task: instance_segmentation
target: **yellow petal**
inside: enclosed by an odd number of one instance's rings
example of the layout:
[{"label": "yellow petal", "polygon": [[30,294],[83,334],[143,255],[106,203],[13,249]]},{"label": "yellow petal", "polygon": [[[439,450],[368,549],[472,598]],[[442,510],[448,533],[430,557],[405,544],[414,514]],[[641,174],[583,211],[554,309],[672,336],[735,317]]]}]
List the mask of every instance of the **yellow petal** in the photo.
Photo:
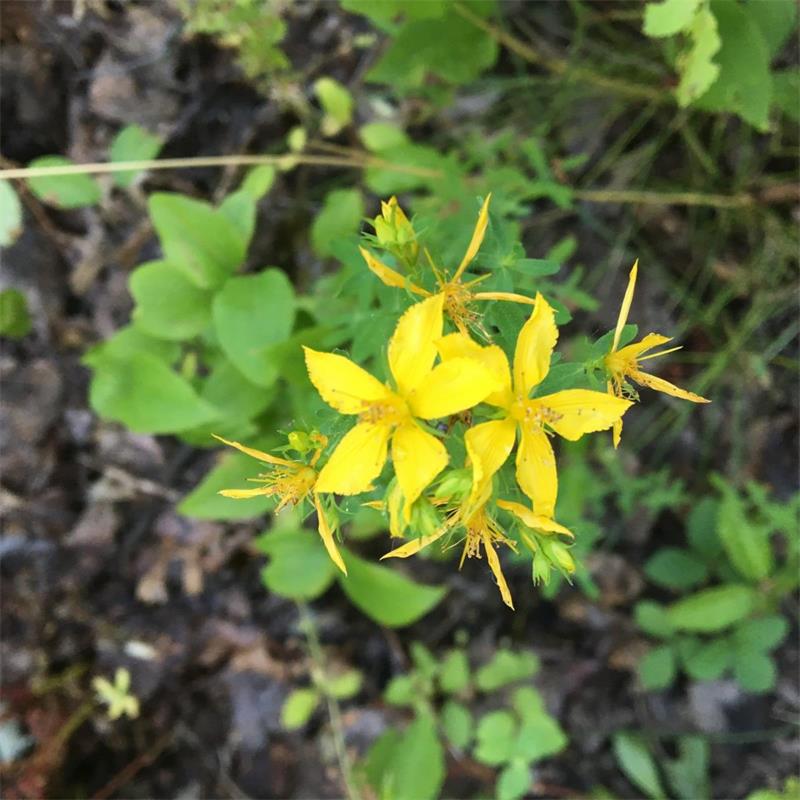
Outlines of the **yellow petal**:
[{"label": "yellow petal", "polygon": [[514,445],[516,434],[516,422],[510,418],[485,422],[469,429],[465,436],[466,448],[473,466],[473,485],[470,495],[470,502],[475,503],[480,495],[483,487],[503,465],[507,459]]},{"label": "yellow petal", "polygon": [[558,482],[555,457],[548,437],[541,429],[524,426],[522,430],[516,461],[516,473],[517,481],[521,489],[532,501],[535,514],[551,518],[554,516],[558,487]]},{"label": "yellow petal", "polygon": [[471,358],[481,363],[494,374],[500,385],[500,389],[487,396],[484,401],[489,404],[504,408],[508,408],[513,401],[510,370],[507,357],[501,348],[496,345],[482,346],[463,333],[454,333],[441,338],[437,343],[437,348],[443,361],[450,360],[454,358]]},{"label": "yellow petal", "polygon": [[389,520],[390,536],[402,538],[405,527],[402,517],[403,495],[400,485],[396,482],[389,494],[387,505]]},{"label": "yellow petal", "polygon": [[369,269],[386,285],[391,287],[407,289],[412,292],[423,296],[427,296],[431,294],[425,289],[418,286],[412,282],[405,276],[386,265],[361,246],[359,249]]},{"label": "yellow petal", "polygon": [[318,530],[323,543],[328,554],[335,565],[347,576],[347,570],[336,543],[334,536],[324,512],[319,496],[314,494],[314,502],[318,519]]},{"label": "yellow petal", "polygon": [[324,401],[333,408],[343,414],[360,414],[372,403],[390,398],[393,393],[382,383],[346,357],[338,354],[320,352],[304,346],[306,366],[311,381]]},{"label": "yellow petal", "polygon": [[438,364],[417,389],[408,396],[408,403],[413,415],[425,419],[434,419],[448,416],[472,407],[483,400],[493,392],[498,390],[499,382],[489,370],[477,361],[467,358],[457,358]]},{"label": "yellow petal", "polygon": [[540,383],[546,376],[549,370],[552,353],[558,337],[558,331],[554,319],[554,311],[541,294],[537,292],[535,306],[529,318],[521,329],[517,340],[514,358],[514,390],[518,397],[528,397],[532,388]]},{"label": "yellow petal", "polygon": [[580,439],[584,434],[609,429],[625,412],[632,405],[631,401],[602,392],[584,389],[569,389],[536,399],[532,402],[547,410],[545,417],[548,425],[561,436],[572,441]]},{"label": "yellow petal", "polygon": [[[614,448],[617,449],[620,443],[623,424],[621,417],[620,419],[614,422],[612,426],[612,439]],[[614,385],[610,380],[607,384],[607,393],[613,396],[618,396],[614,389]]]},{"label": "yellow petal", "polygon": [[629,274],[629,280],[620,310],[620,312],[615,330],[611,351],[612,352],[616,351],[621,335],[622,331],[626,324],[632,302],[638,270],[638,258],[634,264]]},{"label": "yellow petal", "polygon": [[406,395],[414,390],[425,376],[431,371],[437,352],[435,342],[442,336],[444,295],[438,294],[412,306],[403,313],[389,342],[388,355],[390,369],[400,393]]},{"label": "yellow petal", "polygon": [[317,492],[329,492],[347,495],[358,494],[369,489],[373,480],[378,477],[386,460],[389,437],[391,433],[390,426],[364,422],[356,424],[342,439],[319,474],[315,488]]},{"label": "yellow petal", "polygon": [[691,392],[678,387],[661,378],[639,371],[630,372],[631,379],[642,385],[675,397],[697,403],[711,403],[708,399]]},{"label": "yellow petal", "polygon": [[545,533],[557,533],[574,538],[574,534],[567,528],[554,521],[552,518],[539,514],[535,514],[532,510],[519,503],[511,501],[498,500],[496,505],[500,508],[510,512],[529,528]]},{"label": "yellow petal", "polygon": [[470,242],[463,258],[452,279],[454,282],[458,279],[472,260],[475,258],[484,238],[488,224],[488,209],[491,196],[491,192],[485,199],[480,210],[476,224]]},{"label": "yellow petal", "polygon": [[269,464],[285,466],[295,466],[295,462],[274,456],[263,451],[245,446],[238,442],[227,440],[215,434],[211,434],[217,440],[242,452],[254,458]]},{"label": "yellow petal", "polygon": [[499,558],[489,535],[483,533],[482,538],[488,563],[495,578],[503,600],[507,606],[514,610],[513,600],[508,586],[502,571]]},{"label": "yellow petal", "polygon": [[262,486],[262,487],[251,489],[232,489],[220,490],[218,493],[223,496],[233,499],[247,499],[260,496],[276,494],[275,486]]},{"label": "yellow petal", "polygon": [[451,525],[445,524],[432,534],[414,539],[382,556],[381,560],[388,558],[406,558],[412,556],[439,539],[449,532]]},{"label": "yellow petal", "polygon": [[648,350],[666,343],[673,339],[656,333],[649,333],[638,342],[627,345],[619,350],[617,353],[619,360],[635,360]]},{"label": "yellow petal", "polygon": [[522,304],[535,305],[535,299],[520,294],[504,292],[479,292],[473,294],[473,300],[495,300],[522,303]]},{"label": "yellow petal", "polygon": [[392,440],[392,457],[397,478],[405,500],[405,520],[409,519],[411,506],[418,498],[424,489],[446,465],[448,461],[447,451],[443,444],[431,434],[424,431],[414,422],[409,422],[397,427]]}]

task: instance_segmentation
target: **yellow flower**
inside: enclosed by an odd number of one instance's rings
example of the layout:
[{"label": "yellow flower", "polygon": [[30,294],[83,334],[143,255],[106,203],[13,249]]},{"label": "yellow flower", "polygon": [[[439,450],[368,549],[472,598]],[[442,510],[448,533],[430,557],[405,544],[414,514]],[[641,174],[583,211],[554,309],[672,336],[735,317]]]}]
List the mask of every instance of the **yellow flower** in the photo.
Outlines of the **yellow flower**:
[{"label": "yellow flower", "polygon": [[530,399],[531,391],[545,379],[549,371],[551,358],[558,336],[553,309],[538,292],[532,313],[520,331],[516,345],[512,374],[505,353],[496,345],[482,347],[461,332],[446,336],[439,341],[438,347],[445,364],[451,359],[471,358],[480,361],[497,376],[501,387],[486,398],[485,402],[502,409],[505,416],[475,426],[468,431],[465,438],[473,463],[478,459],[483,482],[489,481],[506,461],[514,446],[519,428],[520,442],[516,459],[516,474],[519,485],[525,494],[532,499],[536,515],[553,518],[557,493],[557,477],[555,457],[549,439],[550,430],[573,442],[587,433],[608,429],[630,406],[632,401],[585,389],[569,389]]},{"label": "yellow flower", "polygon": [[[647,351],[672,341],[671,337],[666,337],[660,334],[650,333],[641,340],[617,350],[622,331],[626,324],[633,297],[638,270],[638,259],[630,271],[629,280],[620,310],[611,348],[603,361],[611,377],[607,387],[609,394],[623,398],[626,378],[642,385],[678,398],[697,403],[708,403],[712,401],[694,393],[681,389],[665,380],[641,371],[639,367],[639,362],[665,355],[682,348],[676,347],[643,356]],[[622,420],[620,419],[613,425],[613,436],[614,448],[618,447],[622,430]]]},{"label": "yellow flower", "polygon": [[388,347],[388,361],[395,388],[390,388],[344,356],[305,348],[306,364],[310,379],[325,402],[340,413],[357,416],[357,423],[342,439],[319,474],[316,491],[352,495],[366,491],[379,475],[386,460],[390,441],[395,472],[406,504],[405,515],[422,491],[448,463],[447,451],[439,440],[420,426],[416,419],[430,420],[449,416],[476,405],[497,387],[495,378],[483,365],[466,357],[434,366],[437,340],[441,337],[443,296],[436,295],[409,308],[400,319]]},{"label": "yellow flower", "polygon": [[223,496],[234,499],[247,499],[260,496],[276,496],[279,500],[274,513],[278,512],[288,505],[296,506],[310,495],[317,514],[319,534],[331,560],[346,576],[347,570],[336,543],[317,491],[318,475],[315,467],[322,451],[327,444],[327,438],[319,434],[312,434],[311,438],[317,443],[309,464],[282,458],[214,435],[216,439],[268,465],[269,471],[249,480],[263,485],[250,489],[226,489],[219,492]]},{"label": "yellow flower", "polygon": [[473,287],[490,276],[488,274],[464,283],[461,279],[466,269],[476,256],[484,238],[488,224],[488,210],[491,194],[489,194],[483,204],[470,242],[462,260],[452,277],[448,278],[431,264],[438,283],[438,292],[434,293],[410,281],[404,276],[386,265],[362,247],[360,251],[369,269],[386,285],[399,288],[405,288],[418,295],[426,297],[442,296],[445,312],[460,331],[466,335],[470,326],[476,327],[488,338],[488,334],[481,329],[480,316],[472,307],[476,300],[501,300],[529,304],[534,303],[531,299],[519,294],[503,292],[474,292]]}]

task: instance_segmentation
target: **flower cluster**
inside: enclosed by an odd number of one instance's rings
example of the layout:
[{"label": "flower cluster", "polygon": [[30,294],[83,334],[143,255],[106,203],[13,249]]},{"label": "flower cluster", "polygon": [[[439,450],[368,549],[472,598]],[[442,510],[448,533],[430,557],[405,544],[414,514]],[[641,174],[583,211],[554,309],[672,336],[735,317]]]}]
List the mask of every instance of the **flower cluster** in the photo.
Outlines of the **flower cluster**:
[{"label": "flower cluster", "polygon": [[[532,554],[534,580],[547,581],[552,567],[568,576],[576,567],[567,547],[574,534],[554,519],[559,481],[551,439],[557,435],[573,442],[588,434],[612,429],[614,445],[619,445],[623,416],[638,397],[628,380],[696,403],[709,401],[640,370],[640,361],[677,349],[642,355],[670,339],[651,333],[637,343],[619,347],[632,299],[637,272],[634,264],[611,346],[601,365],[607,380],[607,392],[575,387],[548,393],[537,391],[548,375],[558,336],[554,309],[539,292],[533,299],[514,293],[473,291],[486,275],[464,280],[465,272],[477,254],[487,230],[489,197],[485,199],[464,257],[450,277],[427,254],[436,282],[436,290],[425,289],[363,248],[361,252],[369,269],[385,284],[422,298],[400,316],[387,348],[389,382],[380,380],[344,355],[304,348],[307,374],[323,401],[339,414],[352,417],[355,423],[331,450],[320,470],[316,467],[329,442],[316,432],[294,447],[309,460],[292,461],[232,442],[224,442],[266,463],[269,472],[254,479],[259,487],[222,492],[233,499],[271,494],[279,498],[278,508],[310,499],[316,510],[321,538],[334,563],[346,573],[328,517],[335,517],[333,496],[371,493],[390,459],[393,473],[382,499],[366,502],[387,512],[390,534],[407,540],[383,557],[406,558],[447,537],[463,544],[461,559],[485,557],[506,606],[515,607],[496,551],[502,544],[516,553],[521,546]],[[503,349],[490,341],[475,303],[479,301],[506,301],[533,306],[518,334],[511,364]],[[419,246],[411,223],[392,197],[374,223],[378,243],[401,260],[418,257]],[[496,497],[496,475],[514,452],[516,484],[528,503]],[[447,442],[466,453],[463,466],[451,467]],[[516,525],[518,537],[513,539],[500,523],[503,512]],[[463,429],[462,449],[451,443]]]}]

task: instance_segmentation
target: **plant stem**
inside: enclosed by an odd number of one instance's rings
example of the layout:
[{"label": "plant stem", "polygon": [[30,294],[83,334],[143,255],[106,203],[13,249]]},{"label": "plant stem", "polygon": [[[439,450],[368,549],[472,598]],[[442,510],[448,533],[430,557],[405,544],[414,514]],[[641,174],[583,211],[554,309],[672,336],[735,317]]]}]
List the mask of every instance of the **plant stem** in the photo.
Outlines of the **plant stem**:
[{"label": "plant stem", "polygon": [[434,178],[442,176],[439,171],[426,168],[395,164],[366,154],[351,157],[288,153],[280,155],[237,155],[127,161],[61,165],[57,166],[13,168],[0,170],[0,179],[19,179],[36,177],[110,173],[128,170],[144,171],[206,167],[273,165],[279,167],[292,167],[299,164],[361,169],[371,167]]},{"label": "plant stem", "polygon": [[756,204],[756,199],[749,194],[727,195],[698,193],[689,191],[675,192],[663,192],[640,190],[591,189],[579,189],[572,192],[575,199],[598,203],[673,205],[706,206],[721,208],[739,208],[751,206]]},{"label": "plant stem", "polygon": [[528,62],[540,66],[557,75],[575,78],[632,98],[644,99],[659,103],[666,102],[669,98],[669,94],[654,88],[602,75],[590,69],[573,66],[563,59],[542,54],[525,42],[489,22],[473,12],[461,3],[456,3],[453,8],[465,19],[485,32],[496,41]]},{"label": "plant stem", "polygon": [[336,755],[346,792],[348,800],[363,800],[353,777],[352,767],[346,747],[343,730],[343,725],[340,708],[337,699],[331,695],[327,688],[327,683],[325,679],[325,657],[314,620],[309,608],[305,603],[296,602],[300,613],[302,628],[306,636],[309,654],[312,662],[311,678],[315,686],[320,692],[324,696],[330,721]]}]

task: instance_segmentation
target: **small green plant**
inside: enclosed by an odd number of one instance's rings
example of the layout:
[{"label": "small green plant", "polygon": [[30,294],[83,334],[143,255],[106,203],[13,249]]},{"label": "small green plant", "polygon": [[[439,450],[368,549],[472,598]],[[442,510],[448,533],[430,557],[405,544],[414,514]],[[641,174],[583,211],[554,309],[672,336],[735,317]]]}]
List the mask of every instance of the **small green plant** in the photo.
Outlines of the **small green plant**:
[{"label": "small green plant", "polygon": [[[532,652],[500,648],[488,662],[473,670],[464,647],[456,646],[439,659],[420,643],[415,641],[411,648],[412,667],[408,672],[392,679],[386,688],[384,698],[389,705],[411,710],[414,718],[405,731],[389,730],[378,739],[359,766],[361,778],[381,797],[389,793],[400,800],[422,800],[438,796],[444,776],[444,742],[459,752],[470,753],[476,761],[498,770],[494,795],[501,800],[514,800],[529,792],[532,780],[531,766],[565,749],[567,738],[555,719],[550,716],[539,693],[530,683],[539,668],[537,657]],[[475,718],[469,706],[476,703],[496,707]]]},{"label": "small green plant", "polygon": [[[742,493],[717,477],[718,496],[702,498],[689,514],[686,548],[661,548],[645,563],[645,573],[652,583],[670,592],[691,593],[666,605],[642,600],[634,611],[641,630],[662,641],[639,662],[639,674],[643,685],[650,690],[671,686],[680,668],[694,680],[711,680],[731,671],[743,689],[754,692],[769,691],[775,684],[775,666],[769,654],[785,639],[789,629],[788,621],[777,613],[781,600],[798,585],[798,544],[796,534],[799,495],[786,504],[771,500],[762,486],[750,482]],[[782,558],[778,558],[772,538],[783,536]]]},{"label": "small green plant", "polygon": [[131,691],[131,676],[127,669],[121,667],[116,670],[113,683],[104,677],[95,677],[91,683],[97,694],[98,701],[107,706],[107,714],[110,720],[116,720],[123,716],[127,716],[133,719],[139,716],[139,700]]},{"label": "small green plant", "polygon": [[5,336],[14,339],[20,339],[27,335],[32,329],[32,323],[25,295],[15,289],[5,289],[0,292],[0,336]]}]

